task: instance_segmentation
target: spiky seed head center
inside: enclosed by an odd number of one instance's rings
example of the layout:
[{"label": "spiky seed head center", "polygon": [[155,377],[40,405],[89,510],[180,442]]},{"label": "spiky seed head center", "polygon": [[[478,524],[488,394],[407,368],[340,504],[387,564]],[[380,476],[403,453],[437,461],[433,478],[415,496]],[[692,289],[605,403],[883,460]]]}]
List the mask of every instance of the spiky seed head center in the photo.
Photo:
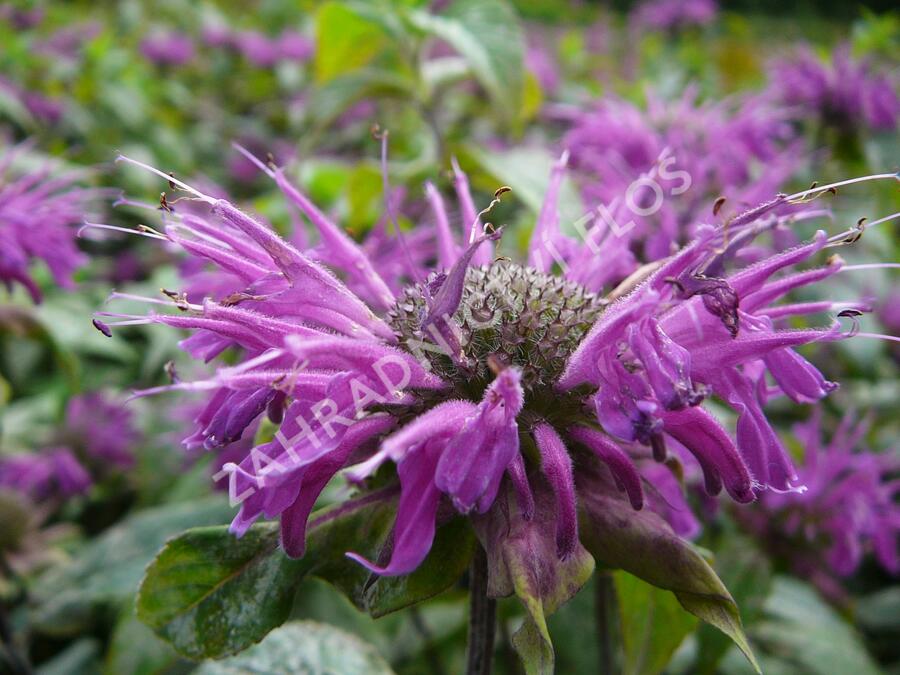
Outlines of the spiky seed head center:
[{"label": "spiky seed head center", "polygon": [[467,273],[461,302],[453,317],[455,336],[461,346],[462,358],[453,358],[433,330],[423,329],[423,322],[428,313],[425,287],[436,280],[434,275],[423,284],[407,288],[389,314],[389,323],[397,334],[401,347],[428,363],[432,371],[454,385],[454,396],[478,400],[493,377],[492,368],[514,365],[521,368],[527,408],[550,403],[541,399],[556,397],[551,388],[564,369],[567,360],[608,303],[575,283],[507,261],[497,261],[490,265],[470,268]]}]

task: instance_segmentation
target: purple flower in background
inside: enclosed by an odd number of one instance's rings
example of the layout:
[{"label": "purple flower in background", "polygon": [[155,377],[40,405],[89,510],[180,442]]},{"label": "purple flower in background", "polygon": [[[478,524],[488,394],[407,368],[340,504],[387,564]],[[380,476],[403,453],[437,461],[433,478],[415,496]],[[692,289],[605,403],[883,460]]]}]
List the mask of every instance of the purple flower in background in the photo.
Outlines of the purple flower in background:
[{"label": "purple flower in background", "polygon": [[276,64],[282,56],[282,47],[279,41],[270,38],[261,32],[248,30],[239,32],[234,35],[232,41],[235,48],[249,63],[261,68],[267,68]]},{"label": "purple flower in background", "polygon": [[18,101],[34,119],[48,125],[60,122],[66,110],[65,102],[57,98],[51,98],[39,92],[27,90],[15,83],[0,76],[0,90]]},{"label": "purple flower in background", "polygon": [[90,475],[68,448],[49,448],[39,452],[6,456],[0,456],[0,487],[9,489],[22,493],[34,501],[40,502],[51,499],[64,499],[87,492],[92,483]]},{"label": "purple flower in background", "polygon": [[204,44],[211,47],[226,47],[231,45],[233,40],[233,34],[231,30],[227,25],[220,23],[211,23],[204,25],[201,34],[201,38]]},{"label": "purple flower in background", "polygon": [[588,27],[585,33],[585,46],[588,53],[598,55],[608,54],[612,40],[613,32],[611,28],[609,19],[606,17],[602,17]]},{"label": "purple flower in background", "polygon": [[[264,149],[271,154],[276,162],[285,164],[293,160],[296,153],[294,145],[288,140],[265,141],[257,137],[248,137],[241,139],[241,145],[254,152],[263,153]],[[256,164],[241,154],[235,152],[235,156],[229,157],[227,164],[228,172],[235,181],[247,183],[259,177],[259,170]]]},{"label": "purple flower in background", "polygon": [[195,51],[193,41],[189,35],[174,31],[168,30],[153,32],[141,41],[140,49],[143,56],[157,65],[164,66],[182,66],[195,58]]},{"label": "purple flower in background", "polygon": [[122,404],[112,401],[98,393],[90,393],[84,395],[73,397],[67,405],[64,425],[60,431],[60,441],[66,443],[88,462],[106,468],[113,466],[119,468],[128,468],[134,464],[133,447],[140,437],[134,426],[133,413]]},{"label": "purple flower in background", "polygon": [[[120,325],[154,323],[191,331],[180,346],[194,359],[209,362],[229,348],[242,355],[204,380],[172,383],[143,393],[178,390],[208,393],[188,447],[221,448],[236,441],[265,414],[279,428],[276,437],[225,468],[242,506],[231,528],[240,537],[259,518],[280,518],[282,548],[293,557],[305,553],[307,519],[325,485],[343,468],[352,483],[364,486],[375,473],[398,488],[378,493],[383,500],[400,491],[392,539],[375,561],[352,557],[378,574],[408,574],[426,559],[444,512],[469,514],[491,558],[507,539],[509,517],[525,541],[539,540],[544,569],[588,557],[579,540],[578,511],[590,522],[598,503],[639,510],[648,505],[687,537],[698,527],[679,494],[678,467],[682,453],[692,456],[702,471],[706,490],[744,503],[769,490],[797,493],[804,485],[762,408],[769,396],[784,395],[798,403],[816,402],[836,387],[794,349],[803,345],[849,337],[835,324],[803,329],[782,325],[786,317],[810,317],[838,308],[831,303],[779,303],[789,293],[835,275],[844,267],[837,257],[820,262],[821,252],[849,235],[824,236],[747,266],[737,254],[758,235],[779,225],[778,208],[825,191],[829,186],[775,198],[720,225],[698,226],[694,239],[645,275],[603,298],[579,283],[586,244],[565,236],[558,227],[558,202],[564,162],[557,164],[530,244],[527,264],[494,257],[491,249],[503,232],[485,221],[490,208],[478,212],[465,174],[455,165],[453,183],[464,227],[453,227],[436,185],[425,189],[434,214],[433,269],[402,284],[290,182],[282,170],[256,162],[319,234],[312,249],[295,246],[227,200],[215,198],[136,160],[126,160],[171,181],[195,206],[188,211],[162,210],[163,231],[144,235],[181,246],[189,255],[213,263],[243,283],[243,289],[229,295],[192,302],[176,290],[164,291],[168,299],[143,299],[171,311],[141,315],[101,312],[97,316]],[[702,404],[713,394],[737,414],[736,431],[730,433]],[[394,237],[393,256],[413,260],[412,242]],[[562,278],[553,274],[553,249],[565,253]],[[607,264],[601,250],[594,265]]]},{"label": "purple flower in background", "polygon": [[49,446],[32,452],[0,457],[0,486],[18,491],[37,502],[53,498],[63,499],[87,492],[91,485],[112,471],[130,468],[134,464],[133,447],[140,437],[134,426],[133,415],[123,405],[111,401],[99,393],[91,393],[71,398],[67,406],[63,422],[57,428]]},{"label": "purple flower in background", "polygon": [[[897,479],[900,463],[895,447],[884,454],[866,450],[863,440],[869,425],[855,422],[852,413],[845,416],[827,444],[824,440],[821,410],[816,409],[809,421],[795,426],[795,435],[805,453],[797,471],[808,489],[802,494],[766,494],[760,501],[759,507],[740,514],[741,519],[754,534],[778,556],[787,558],[796,574],[812,579],[827,596],[839,601],[846,595],[833,577],[847,577],[856,571],[866,553],[872,552],[885,570],[894,575],[900,573],[900,558],[897,547],[900,530],[900,505],[896,499],[900,486]],[[823,557],[830,572],[823,570]]]},{"label": "purple flower in background", "polygon": [[[602,264],[589,264],[578,281],[596,292],[627,277],[642,263],[664,258],[696,236],[697,228],[706,223],[724,223],[735,214],[770,197],[799,166],[792,128],[780,113],[756,98],[703,104],[697,102],[695,92],[689,89],[682,98],[670,103],[651,96],[646,111],[624,101],[606,99],[590,111],[558,109],[556,114],[570,126],[562,142],[570,153],[570,161],[580,181],[585,202],[596,210],[597,227],[593,228],[596,246],[605,248],[610,254]],[[779,207],[783,215],[793,210],[784,203]],[[719,196],[726,198],[719,208],[712,208]],[[742,255],[753,255],[753,249],[746,249]]]},{"label": "purple flower in background", "polygon": [[85,43],[91,40],[101,32],[102,28],[98,22],[90,21],[68,26],[55,31],[46,38],[35,41],[33,48],[36,53],[43,54],[60,59],[74,60],[78,57]]},{"label": "purple flower in background", "polygon": [[16,282],[25,287],[36,303],[42,298],[40,290],[30,275],[31,264],[37,259],[44,261],[59,286],[72,288],[71,274],[86,260],[75,245],[76,230],[73,226],[81,222],[90,203],[101,195],[98,191],[77,186],[81,176],[76,172],[57,173],[47,165],[24,172],[15,170],[13,164],[24,148],[20,145],[14,148],[7,148],[0,158],[0,278],[10,291]]},{"label": "purple flower in background", "polygon": [[239,53],[251,64],[260,68],[269,68],[281,61],[290,61],[305,62],[311,59],[315,52],[315,43],[300,31],[290,29],[284,30],[278,37],[270,37],[261,32],[252,30],[232,32],[224,26],[210,25],[204,31],[204,41],[211,46],[230,46]]},{"label": "purple flower in background", "polygon": [[10,4],[4,4],[0,9],[0,18],[6,21],[13,27],[18,30],[27,30],[36,27],[43,21],[45,14],[44,8],[40,7],[36,7],[29,9],[16,8]]},{"label": "purple flower in background", "polygon": [[31,115],[35,118],[46,124],[57,124],[62,118],[66,110],[66,106],[65,102],[59,99],[46,96],[37,92],[29,91],[25,91],[22,96],[23,102]]},{"label": "purple flower in background", "polygon": [[690,26],[700,26],[705,25],[713,21],[717,12],[717,3],[713,0],[646,0],[633,9],[629,17],[629,21],[632,26],[641,29],[672,31]]},{"label": "purple flower in background", "polygon": [[280,56],[283,60],[290,60],[304,62],[312,58],[315,52],[315,43],[300,32],[293,30],[286,30],[278,37],[278,45]]},{"label": "purple flower in background", "polygon": [[[543,92],[550,95],[555,94],[560,84],[560,73],[554,54],[544,41],[534,33],[530,33],[525,55],[525,66],[535,77],[540,85]],[[553,39],[547,41],[552,45]]]},{"label": "purple flower in background", "polygon": [[877,314],[881,322],[888,330],[889,334],[895,335],[900,334],[900,289],[893,288],[880,304],[877,308]]},{"label": "purple flower in background", "polygon": [[834,126],[847,132],[867,127],[874,130],[887,131],[896,130],[900,113],[900,99],[897,80],[888,74],[874,73],[866,60],[853,60],[848,45],[834,50],[830,64],[820,59],[808,48],[800,49],[793,58],[776,61],[772,67],[770,93],[776,99],[797,108],[800,121],[812,116],[824,124]]}]

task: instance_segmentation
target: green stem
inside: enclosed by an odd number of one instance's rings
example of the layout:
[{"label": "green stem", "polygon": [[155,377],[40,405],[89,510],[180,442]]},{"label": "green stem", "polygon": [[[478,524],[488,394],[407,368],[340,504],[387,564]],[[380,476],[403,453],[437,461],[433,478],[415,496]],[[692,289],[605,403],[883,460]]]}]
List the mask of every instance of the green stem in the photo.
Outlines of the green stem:
[{"label": "green stem", "polygon": [[466,675],[490,675],[492,667],[493,648],[496,619],[496,601],[488,597],[487,592],[488,572],[485,551],[479,545],[474,555],[470,568],[469,581],[470,607],[468,631],[467,664]]},{"label": "green stem", "polygon": [[607,571],[598,571],[595,575],[595,608],[599,655],[599,675],[617,675],[618,667],[615,649],[616,642],[615,637],[617,610],[618,610],[616,592],[612,575]]}]

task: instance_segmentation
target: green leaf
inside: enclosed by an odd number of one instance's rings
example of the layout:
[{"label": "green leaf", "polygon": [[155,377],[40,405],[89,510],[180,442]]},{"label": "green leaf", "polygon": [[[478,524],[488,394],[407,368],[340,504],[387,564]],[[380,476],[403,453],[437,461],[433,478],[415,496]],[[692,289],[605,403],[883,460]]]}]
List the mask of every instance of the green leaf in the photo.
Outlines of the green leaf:
[{"label": "green leaf", "polygon": [[[510,150],[486,152],[471,146],[466,148],[466,154],[495,179],[486,189],[491,192],[501,183],[512,188],[512,199],[521,200],[536,216],[540,211],[549,183],[552,167],[556,159],[544,150],[536,148],[514,148]],[[566,229],[585,214],[581,200],[571,180],[564,178],[561,187],[559,201],[560,223],[561,229],[575,235],[575,231]]]},{"label": "green leaf", "polygon": [[351,172],[348,181],[347,197],[348,205],[347,228],[353,231],[372,224],[381,213],[383,185],[380,171],[376,167],[368,165],[360,165]]},{"label": "green leaf", "polygon": [[44,632],[63,635],[77,632],[91,616],[97,606],[123,602],[136,592],[145,568],[167,538],[192,526],[227,522],[232,512],[224,498],[217,496],[213,498],[149,509],[126,519],[80,550],[69,564],[49,571],[36,582],[33,593],[35,605],[33,620]]},{"label": "green leaf", "polygon": [[614,576],[620,614],[621,635],[624,653],[623,675],[654,675],[662,672],[683,640],[696,627],[696,620],[684,612],[675,595],[646,583],[631,574],[616,572]]},{"label": "green leaf", "polygon": [[741,649],[757,670],[759,670],[743,630],[737,605],[713,569],[691,544],[677,536],[660,516],[648,510],[634,511],[628,503],[599,489],[581,491],[581,506],[580,530],[582,542],[597,560],[613,568],[620,568],[660,588],[672,591],[685,609],[728,635]]},{"label": "green leaf", "polygon": [[[64,376],[72,389],[77,389],[79,382],[79,363],[71,348],[71,343],[65,341],[65,337],[58,335],[58,328],[54,322],[42,317],[36,308],[28,307],[21,307],[14,304],[5,304],[0,309],[0,345],[2,349],[0,363],[10,380],[8,384],[12,390],[22,390],[33,384],[34,372],[44,354],[43,346],[52,356],[55,364]],[[42,310],[46,314],[46,301]],[[29,429],[29,436],[33,431]]]},{"label": "green leaf", "polygon": [[240,655],[218,662],[205,663],[195,671],[195,675],[243,675],[247,673],[265,673],[269,675],[309,675],[331,673],[346,675],[392,675],[393,671],[373,646],[348,633],[330,625],[307,621],[290,622],[274,631],[263,641]]},{"label": "green leaf", "polygon": [[387,35],[379,24],[356,7],[354,3],[340,2],[327,2],[319,8],[315,18],[316,50],[314,67],[316,80],[321,83],[327,82],[340,75],[354,71],[368,64],[380,52],[387,42]]},{"label": "green leaf", "polygon": [[219,658],[236,653],[259,641],[270,631],[288,618],[296,588],[306,574],[316,573],[340,588],[350,596],[359,595],[370,573],[345,557],[345,551],[354,550],[371,556],[390,525],[393,506],[388,493],[374,493],[316,513],[311,520],[306,557],[298,560],[288,558],[278,547],[278,524],[268,523],[253,526],[241,539],[236,539],[225,526],[190,530],[169,541],[148,569],[138,595],[137,616],[188,658]]},{"label": "green leaf", "polygon": [[364,592],[363,603],[367,611],[374,617],[379,617],[428,599],[447,589],[457,581],[467,569],[474,550],[475,540],[467,519],[458,517],[437,530],[434,544],[425,561],[410,575],[395,577],[380,577]]},{"label": "green leaf", "polygon": [[310,560],[292,560],[278,550],[278,526],[272,522],[251,529],[238,540],[223,527],[200,528],[188,531],[169,542],[152,564],[141,586],[137,601],[138,617],[168,641],[180,653],[192,659],[199,659],[233,654],[260,640],[271,630],[285,621],[289,615],[295,586],[310,567]]},{"label": "green leaf", "polygon": [[530,72],[526,72],[525,76],[523,92],[523,100],[520,112],[520,117],[523,122],[527,122],[536,117],[544,101],[544,94],[539,81],[535,75]]},{"label": "green leaf", "polygon": [[450,44],[468,63],[474,75],[485,89],[496,107],[508,121],[516,120],[520,113],[523,98],[524,80],[524,38],[519,20],[513,9],[504,0],[455,0],[442,15],[431,14],[423,10],[411,12],[410,19],[416,27]]},{"label": "green leaf", "polygon": [[471,76],[471,70],[466,60],[458,56],[449,56],[430,59],[423,62],[420,69],[420,76],[426,87],[428,92],[433,92],[463,80]]},{"label": "green leaf", "polygon": [[817,675],[831,675],[835,673],[851,673],[855,675],[878,675],[881,671],[866,650],[860,635],[824,601],[812,587],[798,580],[787,577],[777,577],[764,609],[767,619],[754,627],[753,635],[765,650],[802,667],[803,671]]}]

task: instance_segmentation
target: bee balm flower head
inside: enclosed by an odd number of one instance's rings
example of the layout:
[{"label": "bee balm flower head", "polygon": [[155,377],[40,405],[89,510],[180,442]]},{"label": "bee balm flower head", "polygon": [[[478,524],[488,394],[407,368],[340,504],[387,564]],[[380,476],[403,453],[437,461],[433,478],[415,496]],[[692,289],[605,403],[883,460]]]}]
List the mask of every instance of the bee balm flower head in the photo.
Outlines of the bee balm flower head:
[{"label": "bee balm flower head", "polygon": [[[580,541],[578,514],[599,494],[635,510],[656,509],[682,533],[696,532],[696,522],[665,496],[678,493],[677,466],[681,451],[694,456],[702,470],[707,491],[744,503],[767,491],[802,491],[802,480],[763,411],[762,384],[800,403],[816,402],[836,387],[794,349],[806,344],[848,337],[835,322],[807,330],[782,326],[784,317],[822,313],[836,305],[779,303],[791,290],[811,285],[842,271],[840,259],[823,259],[823,250],[842,241],[819,232],[812,240],[746,267],[735,255],[758,235],[779,225],[778,207],[825,191],[828,186],[774,199],[731,219],[727,226],[700,226],[692,242],[610,297],[598,296],[577,281],[591,265],[604,265],[558,228],[557,204],[564,161],[557,164],[530,246],[528,261],[516,262],[490,253],[503,234],[475,211],[465,175],[455,166],[454,185],[464,217],[462,233],[454,233],[437,188],[425,188],[435,215],[431,270],[401,284],[371,263],[364,249],[296,189],[279,168],[259,165],[319,232],[319,244],[304,251],[226,200],[214,198],[147,166],[210,211],[208,217],[163,210],[165,232],[150,235],[176,244],[243,281],[243,291],[191,304],[183,294],[168,290],[169,300],[147,299],[170,310],[145,316],[106,314],[124,324],[158,323],[191,331],[181,346],[195,359],[207,361],[236,346],[244,357],[235,365],[222,365],[205,380],[160,388],[207,392],[208,400],[189,443],[215,449],[240,438],[250,424],[265,414],[279,427],[274,439],[253,449],[244,460],[226,467],[242,506],[231,527],[240,536],[259,518],[280,518],[282,547],[291,557],[304,555],[307,519],[322,489],[341,470],[364,491],[372,477],[398,485],[399,497],[391,542],[377,561],[349,554],[377,574],[398,575],[413,572],[429,553],[441,515],[448,510],[471,517],[488,548],[506,537],[496,518],[539,524],[540,551],[560,564],[586,555]],[[736,412],[736,431],[731,433],[703,405],[713,395]],[[409,243],[396,239],[395,256],[411,256]]]}]

